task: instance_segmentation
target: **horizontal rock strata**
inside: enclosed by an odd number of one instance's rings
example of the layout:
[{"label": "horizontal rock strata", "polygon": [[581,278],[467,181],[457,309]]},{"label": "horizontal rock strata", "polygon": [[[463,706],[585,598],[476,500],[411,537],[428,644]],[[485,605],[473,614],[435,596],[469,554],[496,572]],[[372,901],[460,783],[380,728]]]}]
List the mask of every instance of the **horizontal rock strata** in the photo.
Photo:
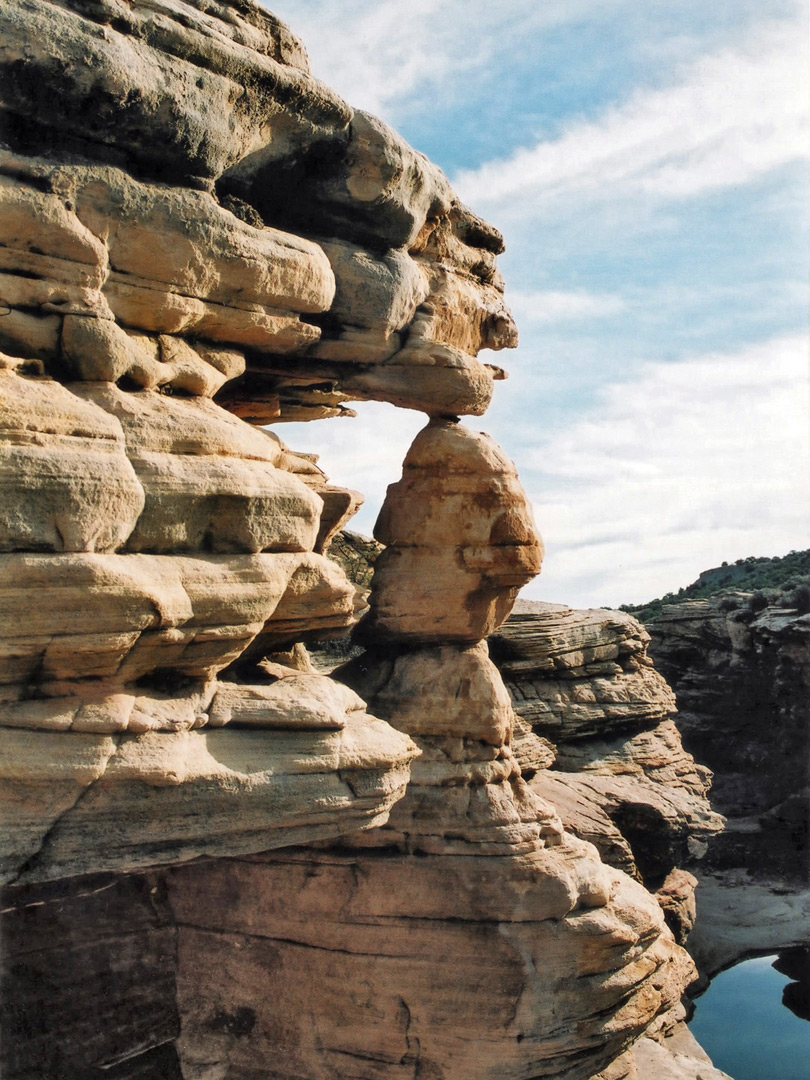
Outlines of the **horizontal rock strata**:
[{"label": "horizontal rock strata", "polygon": [[[715,824],[703,814],[705,777],[680,750],[663,687],[646,664],[636,627],[587,616],[554,630],[556,683],[519,722],[484,640],[508,617],[519,588],[538,572],[543,550],[514,467],[492,440],[458,420],[483,413],[503,371],[478,356],[517,343],[496,264],[502,237],[459,202],[442,173],[379,120],[354,110],[313,77],[301,42],[254,0],[8,0],[0,10],[0,652],[0,835],[6,892],[3,1075],[259,1080],[515,1078],[616,1079],[643,1032],[661,1039],[679,1028],[679,997],[695,970],[664,921],[685,922],[691,887],[674,862]],[[312,670],[304,645],[347,632],[366,603],[328,547],[362,500],[352,489],[329,484],[313,455],[293,451],[262,424],[351,415],[350,401],[378,399],[428,416],[384,504],[369,612],[357,635],[363,651],[333,678]],[[568,831],[540,782],[556,753],[559,768],[547,774],[577,805],[550,791],[574,829]],[[576,830],[598,808],[590,838],[621,853],[610,867]],[[618,866],[643,879],[659,875],[661,904]],[[663,849],[650,839],[663,820]]]},{"label": "horizontal rock strata", "polygon": [[144,388],[159,387],[219,398],[239,415],[257,422],[340,415],[346,400],[370,398],[438,414],[483,413],[502,370],[477,360],[480,349],[514,346],[517,337],[494,260],[503,247],[499,234],[460,204],[442,173],[380,121],[353,109],[311,76],[304,49],[289,31],[257,4],[228,7],[159,1],[123,6],[116,0],[63,0],[34,8],[24,0],[12,0],[2,11],[0,65],[7,148],[0,157],[0,260],[0,295],[10,309],[0,328],[0,347],[11,354],[59,363],[76,378]]},{"label": "horizontal rock strata", "polygon": [[[496,447],[452,423],[430,424],[406,457],[403,482],[390,488],[377,533],[391,542],[377,561],[368,620],[362,627],[367,650],[335,674],[359,692],[372,710],[414,740],[420,750],[405,797],[392,808],[387,824],[324,850],[298,850],[172,871],[170,890],[179,925],[182,1067],[191,1076],[213,1067],[225,1076],[439,1076],[588,1078],[615,1058],[651,1023],[666,1024],[693,969],[664,924],[660,907],[643,887],[600,861],[594,847],[565,832],[555,810],[525,783],[510,745],[514,715],[507,692],[480,636],[508,612],[514,593],[513,578],[498,571],[501,559],[511,567],[510,543],[539,560],[539,545],[522,491]],[[436,583],[445,601],[439,612],[414,602],[420,565],[429,570],[455,551],[465,572]],[[476,495],[479,509],[504,485],[508,493],[499,518],[462,510]],[[469,602],[474,565],[487,584],[487,602],[482,612]],[[248,1037],[216,1023],[216,1016],[238,1016],[252,1019]],[[401,550],[411,553],[411,575],[387,560]]]},{"label": "horizontal rock strata", "polygon": [[[722,818],[711,810],[707,798],[711,773],[682,748],[679,732],[670,718],[675,709],[674,696],[645,653],[649,637],[637,621],[625,613],[601,610],[576,611],[557,605],[520,601],[510,619],[490,640],[492,654],[504,676],[515,707],[525,726],[515,745],[517,756],[532,774],[531,787],[556,806],[567,828],[596,845],[605,861],[640,880],[657,895],[671,927],[683,941],[694,923],[694,877],[686,869],[704,855],[708,840],[722,829]],[[547,767],[549,743],[554,757],[552,768]]]},{"label": "horizontal rock strata", "polygon": [[648,626],[655,661],[676,690],[680,709],[679,722],[687,746],[715,772],[714,805],[729,819],[726,831],[709,853],[709,862],[714,869],[750,868],[764,875],[807,883],[810,812],[810,761],[802,749],[810,739],[810,615],[772,605],[754,613],[744,596],[671,604]]}]

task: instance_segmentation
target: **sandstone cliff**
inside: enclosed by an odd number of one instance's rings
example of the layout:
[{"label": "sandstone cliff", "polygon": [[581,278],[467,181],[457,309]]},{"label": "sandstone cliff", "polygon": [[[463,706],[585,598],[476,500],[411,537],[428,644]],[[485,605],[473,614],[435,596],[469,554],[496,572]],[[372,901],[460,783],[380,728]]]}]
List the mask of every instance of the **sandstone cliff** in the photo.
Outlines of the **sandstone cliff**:
[{"label": "sandstone cliff", "polygon": [[635,619],[623,612],[600,609],[577,611],[558,605],[519,601],[513,614],[489,642],[493,656],[504,675],[524,730],[515,750],[532,777],[530,786],[555,803],[567,828],[596,845],[604,861],[625,871],[657,895],[673,931],[684,941],[695,920],[694,878],[688,869],[705,855],[709,839],[722,831],[723,819],[709,808],[710,772],[685,751],[673,718],[676,698],[647,655],[649,635]]},{"label": "sandstone cliff", "polygon": [[810,935],[810,888],[808,852],[810,817],[810,708],[810,615],[751,594],[733,594],[663,606],[663,612],[649,623],[651,653],[676,690],[680,710],[678,720],[687,747],[713,768],[712,804],[727,817],[726,831],[711,844],[700,870],[700,919],[688,945],[705,978],[749,955],[795,949],[804,945]]},{"label": "sandstone cliff", "polygon": [[[459,423],[484,411],[502,370],[477,356],[517,341],[495,264],[502,238],[460,203],[442,173],[377,119],[355,111],[311,75],[302,44],[253,0],[12,0],[0,8],[0,203],[0,387],[0,737],[5,895],[4,1077],[397,1078],[633,1076],[632,1042],[677,1029],[680,994],[695,972],[641,880],[663,875],[713,822],[700,818],[704,776],[682,755],[661,711],[645,714],[629,749],[614,745],[612,719],[628,717],[626,687],[588,712],[560,760],[578,761],[581,734],[608,740],[587,750],[590,792],[600,791],[614,813],[667,818],[666,853],[628,838],[614,867],[565,825],[537,781],[545,743],[528,784],[513,746],[514,708],[484,641],[508,616],[520,587],[538,572],[543,551],[513,465],[490,439]],[[351,416],[345,402],[375,399],[427,414],[379,519],[380,554],[361,640],[365,651],[332,679],[311,669],[303,646],[352,626],[363,600],[327,548],[361,496],[327,481],[312,454],[292,451],[265,423]],[[646,794],[634,803],[614,777],[631,770]],[[662,798],[660,778],[678,775],[678,797]],[[570,675],[601,676],[582,659]],[[636,685],[655,681],[639,661]]]}]

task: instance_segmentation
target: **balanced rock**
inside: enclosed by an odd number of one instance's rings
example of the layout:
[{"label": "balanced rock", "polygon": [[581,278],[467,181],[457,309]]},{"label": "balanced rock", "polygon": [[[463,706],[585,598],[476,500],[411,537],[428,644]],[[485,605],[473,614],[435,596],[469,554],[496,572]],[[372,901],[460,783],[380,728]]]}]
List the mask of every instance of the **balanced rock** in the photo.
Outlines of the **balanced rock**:
[{"label": "balanced rock", "polygon": [[[524,575],[541,552],[513,469],[490,439],[466,432],[452,421],[434,421],[419,435],[406,460],[403,481],[389,489],[377,536],[390,545],[376,559],[369,612],[361,636],[371,647],[334,674],[361,694],[372,710],[411,738],[419,749],[406,792],[380,828],[343,837],[339,847],[271,852],[244,862],[181,867],[171,873],[169,889],[180,924],[178,994],[185,1025],[180,1057],[184,1073],[250,1076],[407,1076],[546,1077],[586,1080],[615,1060],[650,1024],[662,1031],[677,1021],[680,993],[694,975],[690,960],[674,941],[657,902],[640,884],[602,862],[593,846],[565,831],[554,808],[526,783],[510,746],[514,714],[504,685],[480,637],[504,618],[512,603],[515,566]],[[454,570],[437,583],[438,609],[426,599],[439,553]],[[250,1017],[249,1034],[217,1022],[217,1016]],[[414,572],[410,579],[392,557],[404,552]],[[476,588],[489,590],[477,611],[469,596]],[[481,586],[483,565],[492,573]]]},{"label": "balanced rock", "polygon": [[449,642],[472,643],[490,634],[509,614],[519,588],[539,571],[543,548],[534,526],[531,509],[511,462],[487,435],[472,432],[451,420],[434,419],[416,438],[404,461],[402,481],[390,487],[375,530],[375,537],[387,547],[376,561],[370,614],[362,629],[365,641]]}]

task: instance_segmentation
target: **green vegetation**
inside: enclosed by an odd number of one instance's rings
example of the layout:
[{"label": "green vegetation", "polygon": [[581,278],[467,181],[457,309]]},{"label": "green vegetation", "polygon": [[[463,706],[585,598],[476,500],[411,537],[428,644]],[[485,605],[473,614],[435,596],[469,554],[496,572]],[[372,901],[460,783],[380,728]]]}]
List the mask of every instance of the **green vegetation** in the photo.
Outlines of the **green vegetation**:
[{"label": "green vegetation", "polygon": [[793,551],[782,557],[749,557],[702,572],[696,581],[684,588],[642,605],[622,605],[620,610],[628,612],[644,623],[660,615],[664,605],[689,600],[725,596],[720,605],[722,610],[740,609],[741,613],[754,615],[770,604],[795,609],[802,613],[810,611],[810,549],[802,551]]}]

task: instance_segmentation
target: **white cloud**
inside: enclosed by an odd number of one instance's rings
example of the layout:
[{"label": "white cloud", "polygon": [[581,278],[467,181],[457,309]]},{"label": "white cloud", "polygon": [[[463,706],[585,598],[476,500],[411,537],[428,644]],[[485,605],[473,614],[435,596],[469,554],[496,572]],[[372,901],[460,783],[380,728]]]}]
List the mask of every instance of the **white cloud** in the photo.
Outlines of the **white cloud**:
[{"label": "white cloud", "polygon": [[490,0],[378,0],[370,4],[355,0],[271,0],[267,5],[304,39],[315,75],[327,82],[354,106],[380,115],[395,124],[397,106],[409,98],[441,87],[443,96],[447,96],[449,80],[458,73],[489,70],[494,56],[508,47],[508,42],[553,27],[579,20],[587,13],[625,5],[629,0],[567,0],[563,3],[511,0],[508,5],[491,4]]},{"label": "white cloud", "polygon": [[544,573],[528,590],[529,594],[584,605],[644,601],[689,583],[701,570],[739,556],[779,554],[789,547],[804,548],[810,539],[810,404],[807,339],[797,335],[770,340],[731,354],[712,354],[675,363],[646,364],[631,381],[610,384],[602,391],[597,405],[560,435],[550,435],[523,456],[522,479],[533,496],[538,524],[548,542],[549,555]]},{"label": "white cloud", "polygon": [[464,199],[475,206],[511,203],[516,213],[526,214],[531,198],[539,205],[560,196],[587,195],[609,200],[646,194],[660,198],[679,198],[744,183],[786,163],[807,157],[810,128],[806,98],[808,52],[803,19],[759,24],[743,46],[723,50],[693,62],[678,83],[665,89],[637,92],[624,103],[605,112],[597,121],[573,123],[562,135],[455,177],[455,185]]},{"label": "white cloud", "polygon": [[531,292],[522,292],[509,290],[506,299],[511,311],[519,323],[555,323],[611,316],[623,312],[627,306],[625,301],[621,296],[605,293],[591,293],[584,291],[558,291],[550,290]]}]

